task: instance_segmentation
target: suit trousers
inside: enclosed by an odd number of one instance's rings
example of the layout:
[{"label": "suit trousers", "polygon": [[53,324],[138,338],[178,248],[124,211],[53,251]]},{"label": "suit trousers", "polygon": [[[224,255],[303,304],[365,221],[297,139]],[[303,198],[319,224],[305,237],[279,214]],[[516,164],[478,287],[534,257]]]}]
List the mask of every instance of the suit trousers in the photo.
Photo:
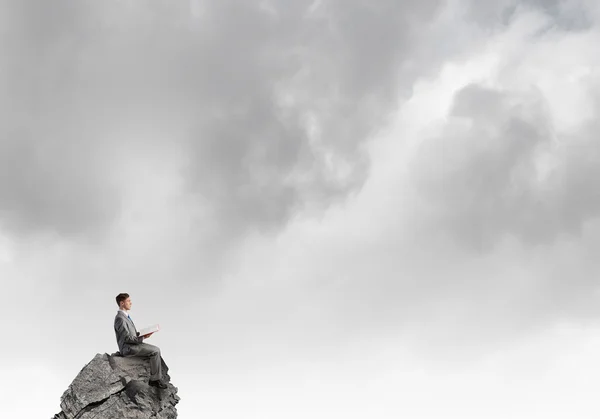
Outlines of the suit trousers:
[{"label": "suit trousers", "polygon": [[141,343],[136,345],[129,345],[129,350],[126,357],[137,357],[150,360],[150,369],[151,373],[150,380],[160,380],[162,377],[162,361],[160,349],[156,346],[149,344],[145,343]]}]

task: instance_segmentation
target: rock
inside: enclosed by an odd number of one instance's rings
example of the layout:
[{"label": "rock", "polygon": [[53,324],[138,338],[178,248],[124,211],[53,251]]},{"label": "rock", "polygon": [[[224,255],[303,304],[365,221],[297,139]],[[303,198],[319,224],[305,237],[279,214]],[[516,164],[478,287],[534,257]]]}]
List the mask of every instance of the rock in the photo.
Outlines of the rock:
[{"label": "rock", "polygon": [[167,389],[161,389],[147,385],[150,374],[149,361],[139,358],[121,356],[118,352],[111,355],[105,354],[98,354],[82,369],[61,398],[61,412],[55,415],[52,419],[145,419],[149,418],[158,419],[177,419],[176,405],[180,399],[177,395],[177,388],[171,385],[167,367],[163,360],[162,366],[164,375],[163,381],[167,383]]}]

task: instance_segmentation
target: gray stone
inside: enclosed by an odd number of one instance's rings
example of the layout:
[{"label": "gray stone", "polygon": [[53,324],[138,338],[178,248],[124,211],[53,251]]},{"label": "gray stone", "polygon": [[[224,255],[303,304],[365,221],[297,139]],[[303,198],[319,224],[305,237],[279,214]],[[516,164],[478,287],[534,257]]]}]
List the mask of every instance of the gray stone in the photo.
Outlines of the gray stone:
[{"label": "gray stone", "polygon": [[177,419],[176,405],[180,399],[177,395],[177,388],[170,383],[170,378],[166,364],[162,361],[164,375],[163,381],[168,384],[166,389],[149,386],[150,368],[148,360],[131,357],[122,357],[118,352],[111,355],[105,354],[98,354],[82,369],[61,398],[61,407],[62,411],[55,415],[52,419],[144,419],[148,418],[159,419]]}]

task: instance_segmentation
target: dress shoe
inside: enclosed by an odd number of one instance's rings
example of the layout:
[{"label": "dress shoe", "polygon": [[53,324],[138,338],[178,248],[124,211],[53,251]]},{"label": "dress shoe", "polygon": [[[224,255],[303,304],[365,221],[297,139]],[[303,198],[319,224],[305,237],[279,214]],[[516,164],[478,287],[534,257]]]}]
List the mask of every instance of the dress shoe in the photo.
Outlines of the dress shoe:
[{"label": "dress shoe", "polygon": [[150,386],[154,386],[157,387],[161,389],[166,389],[167,387],[167,385],[160,380],[150,380],[149,383]]}]

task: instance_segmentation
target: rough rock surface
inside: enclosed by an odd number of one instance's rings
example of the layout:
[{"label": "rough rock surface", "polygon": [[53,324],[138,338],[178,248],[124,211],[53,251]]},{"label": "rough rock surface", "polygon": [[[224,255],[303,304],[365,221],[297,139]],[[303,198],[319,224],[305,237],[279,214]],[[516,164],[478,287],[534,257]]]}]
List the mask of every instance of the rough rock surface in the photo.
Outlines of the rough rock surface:
[{"label": "rough rock surface", "polygon": [[149,386],[150,368],[148,360],[131,357],[122,357],[118,352],[111,355],[105,354],[97,354],[81,371],[61,397],[61,412],[55,415],[52,419],[145,419],[149,418],[158,419],[177,419],[176,405],[180,399],[177,395],[177,388],[171,384],[167,365],[163,362],[164,380],[168,386],[165,390]]}]

